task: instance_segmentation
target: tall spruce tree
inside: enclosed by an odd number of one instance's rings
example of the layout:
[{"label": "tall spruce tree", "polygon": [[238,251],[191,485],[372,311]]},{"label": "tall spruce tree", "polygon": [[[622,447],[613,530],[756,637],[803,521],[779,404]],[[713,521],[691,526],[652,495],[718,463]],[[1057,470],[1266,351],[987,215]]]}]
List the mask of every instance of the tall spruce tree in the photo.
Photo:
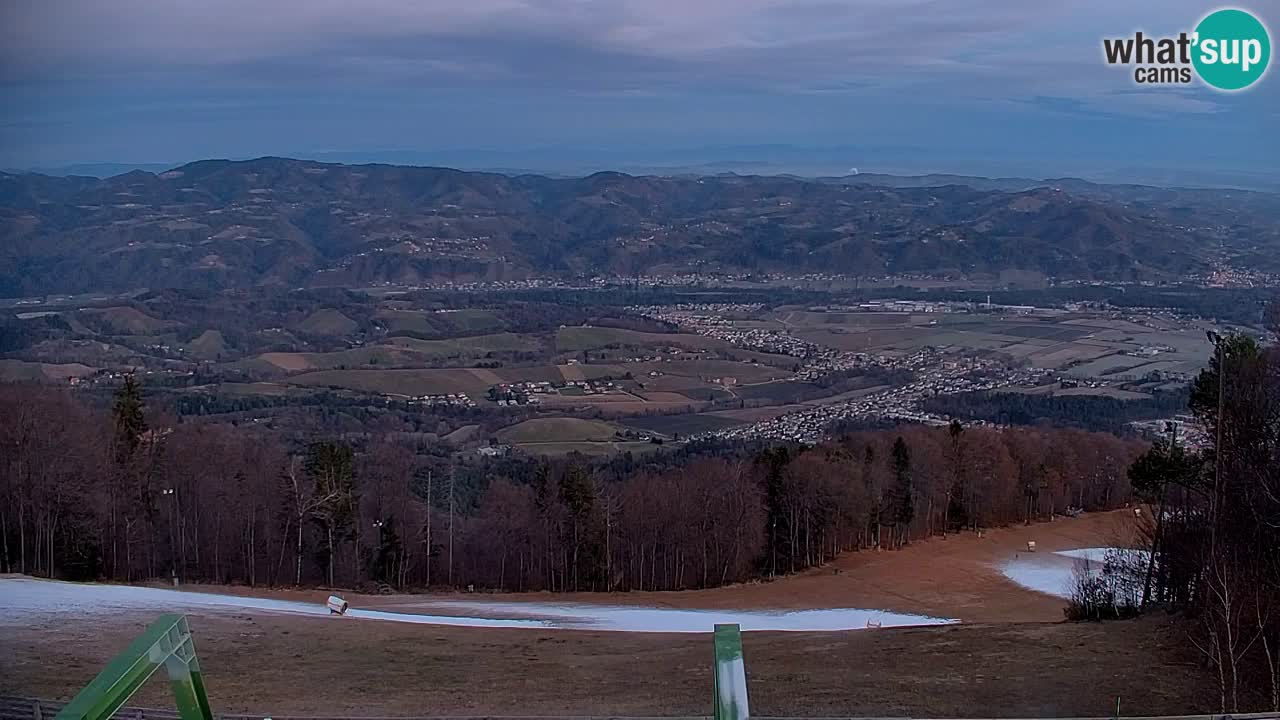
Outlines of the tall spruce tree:
[{"label": "tall spruce tree", "polygon": [[116,458],[118,463],[123,464],[136,450],[147,430],[147,426],[141,385],[132,373],[125,376],[123,385],[116,391],[113,407],[113,415],[116,445]]},{"label": "tall spruce tree", "polygon": [[908,446],[902,437],[898,436],[893,444],[891,453],[894,477],[892,517],[899,536],[898,541],[899,546],[905,542],[907,529],[914,518],[914,492],[911,454]]}]

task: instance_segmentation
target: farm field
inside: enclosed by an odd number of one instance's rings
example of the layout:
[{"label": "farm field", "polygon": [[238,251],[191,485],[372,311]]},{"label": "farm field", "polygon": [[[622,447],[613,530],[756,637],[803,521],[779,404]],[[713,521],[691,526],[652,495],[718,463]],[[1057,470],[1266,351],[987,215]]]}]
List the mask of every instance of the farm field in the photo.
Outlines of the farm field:
[{"label": "farm field", "polygon": [[358,327],[357,323],[338,310],[330,309],[322,309],[311,314],[297,325],[297,329],[308,334],[340,336],[348,335]]},{"label": "farm field", "polygon": [[0,380],[6,381],[23,380],[65,380],[72,377],[81,377],[95,373],[96,369],[80,363],[55,364],[6,359],[0,359]]},{"label": "farm field", "polygon": [[618,430],[615,426],[599,421],[574,418],[538,418],[525,421],[498,431],[495,436],[499,441],[510,444],[584,442],[605,442],[614,440]]},{"label": "farm field", "polygon": [[811,406],[807,404],[785,404],[781,405],[766,405],[725,410],[709,411],[708,415],[747,422],[753,422],[777,417],[788,412],[806,409]]},{"label": "farm field", "polygon": [[542,346],[537,339],[510,333],[493,334],[444,340],[421,340],[409,337],[393,337],[378,345],[339,351],[320,353],[294,353],[274,352],[261,355],[255,358],[287,371],[296,371],[380,366],[389,368],[419,365],[439,359],[481,357],[489,353],[514,352],[534,352]]},{"label": "farm field", "polygon": [[203,360],[216,361],[222,358],[227,352],[227,347],[224,335],[219,331],[210,329],[203,332],[189,343],[187,347],[194,357]]},{"label": "farm field", "polygon": [[650,392],[633,394],[624,393],[584,396],[548,396],[543,399],[541,406],[548,410],[564,411],[583,409],[601,413],[609,417],[618,418],[672,410],[696,410],[701,404],[677,393]]},{"label": "farm field", "polygon": [[567,327],[560,329],[555,338],[556,349],[562,352],[574,352],[608,347],[614,345],[645,347],[666,346],[697,349],[728,348],[730,343],[713,338],[691,334],[672,334],[652,333],[605,327]]},{"label": "farm field", "polygon": [[443,357],[454,357],[468,353],[512,352],[523,351],[528,352],[537,350],[542,346],[538,339],[530,336],[504,332],[484,335],[472,336],[443,340],[421,340],[409,337],[390,337],[385,344],[405,348],[428,356]]},{"label": "farm field", "polygon": [[[211,329],[179,336],[169,321],[127,305],[65,313],[67,322],[86,323],[102,331],[137,333],[44,350],[68,362],[53,364],[6,358],[0,377],[58,382],[73,376],[92,378],[101,368],[132,361],[141,348],[170,348],[167,353],[197,359],[222,382],[175,382],[174,391],[211,396],[184,406],[235,412],[254,406],[239,399],[256,394],[282,399],[255,414],[255,421],[294,423],[291,398],[322,391],[339,391],[347,403],[360,404],[362,395],[385,408],[381,396],[403,399],[445,395],[393,411],[415,415],[437,412],[451,394],[465,394],[467,412],[499,413],[488,426],[503,426],[508,405],[521,405],[523,415],[596,417],[672,438],[765,421],[795,410],[820,411],[892,388],[870,374],[860,389],[856,366],[842,365],[834,382],[810,373],[815,353],[858,352],[891,366],[897,377],[908,378],[923,349],[931,349],[933,367],[942,365],[938,357],[975,357],[1009,369],[1041,370],[1080,381],[1081,388],[1061,387],[1063,393],[1141,400],[1157,386],[1142,380],[1153,371],[1168,375],[1159,382],[1176,382],[1202,365],[1209,349],[1201,328],[1190,322],[1137,322],[1110,316],[1042,310],[1034,316],[991,312],[829,312],[798,306],[726,310],[723,326],[664,333],[582,324],[513,331],[518,325],[489,310],[439,310],[415,308],[410,301],[386,300],[370,308],[322,308],[289,315],[281,324],[236,337]],[[530,450],[578,443],[595,454],[612,446],[593,436],[561,435]],[[742,341],[732,333],[777,333],[800,342],[788,350],[786,343]],[[444,419],[444,434],[472,420]],[[455,449],[468,452],[475,444],[463,433]],[[440,421],[427,421],[422,428],[440,428]],[[261,350],[245,354],[246,343]],[[1010,391],[1032,391],[1020,384]]]},{"label": "farm field", "polygon": [[311,387],[334,387],[372,393],[410,396],[464,392],[475,397],[482,395],[492,386],[491,378],[467,368],[443,368],[445,369],[323,370],[303,373],[289,378],[289,383]]},{"label": "farm field", "polygon": [[744,424],[748,422],[712,414],[699,413],[695,414],[665,415],[654,415],[628,418],[624,421],[627,426],[660,434],[669,437],[677,434],[682,436],[713,431]]},{"label": "farm field", "polygon": [[601,442],[583,441],[549,442],[529,443],[516,446],[523,451],[545,456],[559,456],[576,453],[589,457],[602,457],[622,453],[644,454],[658,450],[663,446],[646,441],[632,441],[618,440]]},{"label": "farm field", "polygon": [[[1101,377],[1120,374],[1141,376],[1153,370],[1189,374],[1202,366],[1211,350],[1202,328],[1176,327],[1167,322],[1144,325],[1125,320],[1058,313],[1042,317],[954,314],[780,312],[795,337],[822,345],[850,351],[893,353],[913,352],[923,347],[960,348],[1024,359],[1031,367],[1062,370],[1076,377]],[[1147,348],[1160,348],[1158,354],[1145,356],[1123,355]],[[886,315],[899,315],[898,321],[890,322]]]},{"label": "farm field", "polygon": [[[692,378],[699,380],[728,378],[735,383],[746,384],[760,383],[790,377],[794,374],[788,370],[776,367],[724,360],[692,358],[682,358],[661,362],[645,362],[626,364],[626,369],[636,376],[646,375],[651,372],[658,372],[664,375]],[[650,378],[644,378],[646,384],[661,382]]]},{"label": "farm field", "polygon": [[819,387],[811,383],[799,381],[779,381],[775,382],[744,386],[735,389],[735,395],[746,400],[765,400],[780,403],[794,403],[806,394],[814,392]]},{"label": "farm field", "polygon": [[425,336],[445,336],[454,334],[471,335],[496,332],[506,328],[500,317],[489,311],[477,309],[461,309],[438,311],[427,311],[398,306],[394,301],[386,304],[373,314],[372,319],[381,324],[392,334],[407,333]]}]

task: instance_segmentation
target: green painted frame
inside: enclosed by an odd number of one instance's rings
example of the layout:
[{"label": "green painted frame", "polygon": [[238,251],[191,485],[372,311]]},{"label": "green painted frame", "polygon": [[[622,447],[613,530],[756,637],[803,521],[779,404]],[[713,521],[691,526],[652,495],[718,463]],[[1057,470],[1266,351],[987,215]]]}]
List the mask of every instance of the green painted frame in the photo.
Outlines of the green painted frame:
[{"label": "green painted frame", "polygon": [[713,670],[714,686],[714,720],[748,720],[749,716],[747,685],[740,627],[736,624],[717,624],[714,628],[714,645],[715,661]]},{"label": "green painted frame", "polygon": [[156,620],[122,652],[110,661],[100,673],[57,714],[56,720],[108,720],[163,664],[168,674],[181,720],[214,720],[206,694],[193,640],[186,617],[179,614],[165,614]]},{"label": "green painted frame", "polygon": [[[122,652],[110,661],[100,673],[57,714],[56,720],[108,720],[163,664],[168,674],[180,717],[184,720],[214,720],[208,701],[193,640],[186,617],[179,614],[165,614],[156,620]],[[749,720],[746,676],[740,626],[736,624],[716,624],[713,635],[714,655],[714,720]]]}]

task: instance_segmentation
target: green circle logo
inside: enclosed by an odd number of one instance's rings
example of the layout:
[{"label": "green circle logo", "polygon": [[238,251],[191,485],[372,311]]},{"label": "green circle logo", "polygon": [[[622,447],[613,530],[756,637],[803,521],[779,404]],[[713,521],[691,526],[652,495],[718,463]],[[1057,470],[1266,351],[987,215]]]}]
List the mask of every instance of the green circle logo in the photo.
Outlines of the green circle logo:
[{"label": "green circle logo", "polygon": [[1192,61],[1198,74],[1208,85],[1221,90],[1240,90],[1253,84],[1265,73],[1270,57],[1270,38],[1264,25],[1250,13],[1236,9],[1222,9],[1208,15],[1196,26]]}]

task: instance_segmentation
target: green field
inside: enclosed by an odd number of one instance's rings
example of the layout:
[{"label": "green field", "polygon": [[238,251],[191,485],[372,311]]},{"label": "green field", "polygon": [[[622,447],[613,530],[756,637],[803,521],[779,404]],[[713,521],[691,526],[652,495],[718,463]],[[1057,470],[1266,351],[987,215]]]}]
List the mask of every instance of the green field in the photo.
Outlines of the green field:
[{"label": "green field", "polygon": [[295,327],[300,331],[312,335],[319,335],[341,337],[354,332],[358,326],[356,322],[339,311],[331,309],[324,309],[314,312]]},{"label": "green field", "polygon": [[25,361],[13,359],[0,359],[0,381],[28,381],[32,380],[41,381],[51,380],[56,381],[65,381],[71,377],[80,377],[96,373],[96,369],[80,363],[55,364]]},{"label": "green field", "polygon": [[121,306],[105,308],[91,308],[82,310],[81,315],[87,323],[101,327],[110,334],[129,335],[153,335],[164,331],[170,324],[146,314],[132,307]]},{"label": "green field", "polygon": [[264,382],[248,383],[223,382],[214,384],[195,386],[185,389],[189,392],[195,392],[214,393],[219,395],[240,396],[275,396],[280,397],[288,395],[306,396],[320,391],[314,389],[293,387],[284,384]]},{"label": "green field", "polygon": [[224,335],[219,331],[215,330],[206,330],[188,344],[188,350],[194,358],[206,360],[219,360],[227,351]]},{"label": "green field", "polygon": [[748,400],[768,400],[780,403],[797,402],[811,395],[817,386],[810,383],[795,381],[783,381],[779,382],[742,386],[735,389],[736,396]]},{"label": "green field", "polygon": [[306,386],[335,387],[373,393],[411,395],[442,394],[465,392],[474,400],[483,400],[489,388],[502,383],[533,382],[546,382],[560,383],[564,381],[559,367],[552,365],[533,365],[518,367],[482,368],[390,368],[326,369],[302,372],[289,378],[289,383]]},{"label": "green field", "polygon": [[621,453],[645,454],[661,449],[664,445],[643,441],[619,441],[617,442],[557,442],[529,444],[516,446],[523,451],[546,456],[557,456],[576,453],[592,457],[599,457]]},{"label": "green field", "polygon": [[395,334],[406,333],[425,336],[437,335],[442,332],[442,328],[432,321],[432,314],[422,311],[410,310],[387,309],[378,311],[372,318],[376,321],[382,323],[389,333]]},{"label": "green field", "polygon": [[727,390],[719,387],[711,386],[706,387],[690,388],[676,390],[679,394],[689,398],[692,400],[710,402],[732,399],[735,396]]},{"label": "green field", "polygon": [[495,435],[499,441],[510,444],[592,442],[607,442],[616,439],[617,427],[601,421],[575,418],[538,418],[525,421],[499,430]]},{"label": "green field", "polygon": [[693,349],[724,348],[730,346],[727,342],[713,338],[692,334],[674,333],[670,334],[641,332],[617,328],[599,327],[566,327],[559,330],[556,337],[556,349],[561,352],[573,352],[604,348],[612,346],[627,346],[640,348],[670,346]]},{"label": "green field", "polygon": [[272,366],[289,371],[344,369],[357,369],[378,366],[387,368],[411,366],[420,363],[425,359],[422,355],[406,351],[399,348],[382,346],[372,346],[325,353],[266,353],[248,361],[256,367],[263,367],[257,363],[265,362]]},{"label": "green field", "polygon": [[396,337],[388,339],[385,344],[403,348],[431,357],[456,357],[468,355],[481,355],[492,352],[530,352],[538,350],[542,347],[541,342],[534,336],[502,332],[491,334],[443,340],[421,340],[409,337]]},{"label": "green field", "polygon": [[424,337],[447,337],[453,335],[467,335],[479,333],[491,333],[504,330],[506,326],[501,319],[491,311],[474,309],[465,309],[433,312],[429,311],[398,308],[384,308],[374,314],[373,319],[380,323],[393,335],[410,335]]},{"label": "green field", "polygon": [[658,371],[667,376],[689,377],[707,381],[715,379],[731,378],[739,384],[759,383],[791,377],[793,374],[789,368],[782,368],[765,365],[756,365],[746,362],[679,356],[667,362],[630,363],[625,367],[638,377],[652,371]]},{"label": "green field", "polygon": [[684,436],[713,431],[745,424],[745,421],[705,414],[682,414],[678,415],[656,415],[627,418],[624,422],[627,426],[641,430],[656,433],[670,437],[676,434]]},{"label": "green field", "polygon": [[434,395],[464,392],[474,399],[480,399],[493,383],[465,368],[445,368],[447,369],[325,370],[304,373],[289,378],[290,383],[304,386],[341,388],[379,394],[420,395]]},{"label": "green field", "polygon": [[[779,314],[790,323],[792,335],[807,341],[844,350],[892,354],[911,352],[924,347],[964,348],[1028,361],[1033,367],[1064,370],[1079,377],[1100,377],[1132,374],[1141,375],[1152,370],[1187,373],[1201,367],[1210,349],[1199,328],[1164,324],[1154,328],[1114,317],[1067,314],[1035,317],[994,313],[944,313],[911,316],[910,326],[881,324],[875,313],[829,313],[792,311]],[[1164,348],[1158,355],[1141,357],[1121,355],[1151,346]]]},{"label": "green field", "polygon": [[406,337],[394,337],[378,345],[324,353],[266,353],[253,359],[290,371],[337,369],[388,368],[404,368],[424,365],[443,359],[482,358],[490,353],[513,352],[535,352],[541,349],[541,342],[534,336],[500,333],[496,334],[445,340],[422,340]]}]

